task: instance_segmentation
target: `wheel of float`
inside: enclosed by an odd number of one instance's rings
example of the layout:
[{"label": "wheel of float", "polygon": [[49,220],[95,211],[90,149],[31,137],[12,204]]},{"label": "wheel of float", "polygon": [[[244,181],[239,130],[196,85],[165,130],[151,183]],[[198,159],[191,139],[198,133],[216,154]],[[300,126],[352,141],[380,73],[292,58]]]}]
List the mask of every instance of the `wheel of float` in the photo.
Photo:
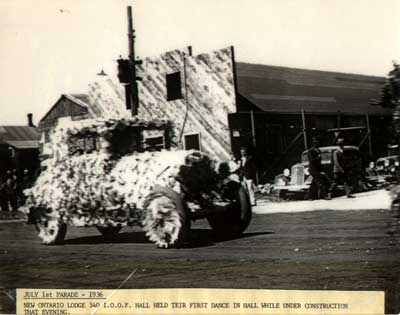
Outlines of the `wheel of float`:
[{"label": "wheel of float", "polygon": [[242,186],[235,187],[234,199],[226,208],[226,210],[213,214],[207,217],[208,222],[212,228],[218,235],[223,236],[235,236],[239,235],[244,232],[250,223],[252,216],[252,210],[250,202],[249,197],[246,191]]},{"label": "wheel of float", "polygon": [[159,247],[163,248],[178,247],[182,245],[186,238],[188,231],[190,228],[190,220],[187,219],[184,207],[180,196],[176,192],[171,189],[160,187],[156,187],[146,198],[143,205],[143,217],[142,224],[147,237]]},{"label": "wheel of float", "polygon": [[58,219],[49,219],[51,220],[45,219],[47,220],[40,220],[35,223],[36,228],[39,233],[38,235],[41,239],[43,244],[48,245],[52,245],[59,244],[63,242],[67,231],[67,227],[66,224]]},{"label": "wheel of float", "polygon": [[119,233],[122,228],[118,226],[96,226],[97,230],[105,237],[107,238],[111,238],[115,236]]}]

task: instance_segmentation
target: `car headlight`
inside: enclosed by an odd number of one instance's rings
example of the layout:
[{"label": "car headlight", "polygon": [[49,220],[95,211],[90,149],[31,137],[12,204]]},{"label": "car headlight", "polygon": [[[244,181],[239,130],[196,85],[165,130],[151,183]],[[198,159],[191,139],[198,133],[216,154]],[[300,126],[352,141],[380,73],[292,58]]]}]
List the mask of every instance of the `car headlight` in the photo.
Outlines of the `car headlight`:
[{"label": "car headlight", "polygon": [[395,161],[394,164],[397,168],[400,164],[400,162],[399,161]]},{"label": "car headlight", "polygon": [[388,167],[390,165],[390,161],[389,160],[385,160],[384,163],[385,167]]},{"label": "car headlight", "polygon": [[393,167],[389,170],[393,173],[395,172],[395,168]]}]

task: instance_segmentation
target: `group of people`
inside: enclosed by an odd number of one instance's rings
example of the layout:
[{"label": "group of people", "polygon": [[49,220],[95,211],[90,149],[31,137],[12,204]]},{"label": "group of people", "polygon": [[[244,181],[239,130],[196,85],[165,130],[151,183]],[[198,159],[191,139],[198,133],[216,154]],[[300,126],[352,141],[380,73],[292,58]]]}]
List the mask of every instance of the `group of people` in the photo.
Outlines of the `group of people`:
[{"label": "group of people", "polygon": [[353,198],[352,191],[351,177],[350,170],[345,168],[344,157],[344,139],[340,138],[337,142],[338,146],[333,153],[333,177],[332,182],[329,178],[326,173],[322,172],[321,166],[322,164],[322,159],[321,152],[319,148],[319,142],[317,138],[312,138],[312,147],[308,150],[309,168],[309,172],[313,179],[309,191],[311,199],[331,199],[339,184],[344,184],[346,195],[349,198]]},{"label": "group of people", "polygon": [[10,170],[5,173],[0,175],[0,205],[1,211],[17,211],[18,207],[23,201],[23,196],[22,191],[27,188],[31,186],[31,177],[28,170],[24,170],[23,176],[19,177],[15,168],[14,170],[10,171]]}]

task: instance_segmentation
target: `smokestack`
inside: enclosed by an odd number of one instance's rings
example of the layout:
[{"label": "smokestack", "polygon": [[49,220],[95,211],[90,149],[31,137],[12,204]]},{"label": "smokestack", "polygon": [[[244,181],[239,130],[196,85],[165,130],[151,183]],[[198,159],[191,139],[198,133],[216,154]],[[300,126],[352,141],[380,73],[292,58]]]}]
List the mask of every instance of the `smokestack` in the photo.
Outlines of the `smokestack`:
[{"label": "smokestack", "polygon": [[32,113],[28,113],[27,116],[28,122],[28,126],[31,127],[35,127],[35,125],[33,123],[33,115]]}]

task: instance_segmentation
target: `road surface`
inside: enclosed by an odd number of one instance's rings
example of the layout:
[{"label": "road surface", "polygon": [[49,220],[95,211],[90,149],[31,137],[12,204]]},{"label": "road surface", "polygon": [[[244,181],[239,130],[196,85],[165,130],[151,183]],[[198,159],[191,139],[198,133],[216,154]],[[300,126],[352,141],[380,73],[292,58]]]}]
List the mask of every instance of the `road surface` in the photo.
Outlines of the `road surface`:
[{"label": "road surface", "polygon": [[116,288],[137,267],[137,273],[125,284],[123,288],[176,287],[208,287],[239,288],[288,289],[369,290],[384,290],[386,294],[386,313],[400,313],[400,237],[397,231],[396,219],[386,210],[369,210],[365,211],[320,211],[288,213],[256,214],[244,236],[237,239],[223,240],[215,238],[206,221],[199,221],[192,224],[191,243],[184,249],[159,249],[147,241],[140,229],[126,228],[112,241],[105,241],[94,228],[79,228],[69,227],[65,244],[57,246],[41,246],[34,227],[21,222],[0,223],[0,285],[3,291],[0,297],[0,313],[10,313],[14,311],[14,302],[5,294],[10,289],[18,287],[57,288]]}]

